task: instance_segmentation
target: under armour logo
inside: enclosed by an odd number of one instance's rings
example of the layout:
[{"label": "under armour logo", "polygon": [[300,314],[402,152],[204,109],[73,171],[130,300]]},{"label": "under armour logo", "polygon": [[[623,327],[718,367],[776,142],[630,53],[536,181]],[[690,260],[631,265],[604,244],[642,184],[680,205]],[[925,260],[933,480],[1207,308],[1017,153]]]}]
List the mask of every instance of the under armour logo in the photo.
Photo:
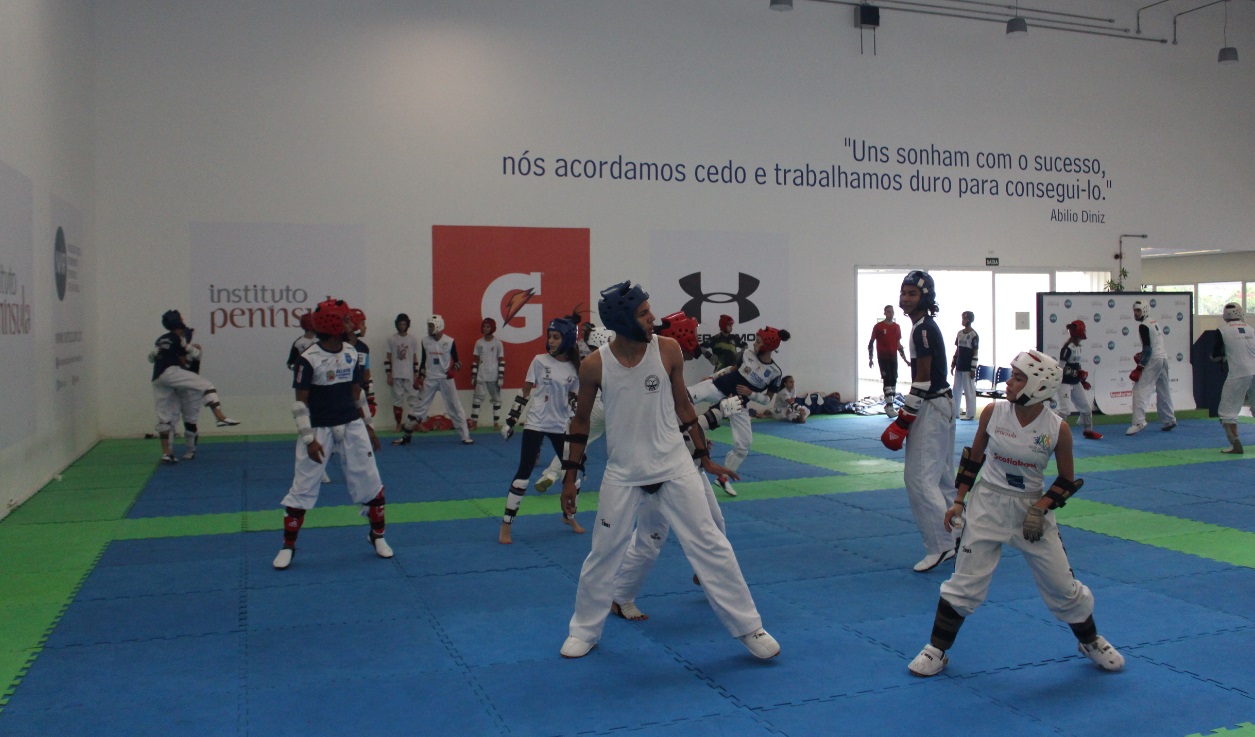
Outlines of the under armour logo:
[{"label": "under armour logo", "polygon": [[760,280],[750,275],[738,272],[738,291],[734,294],[727,292],[703,292],[702,275],[700,271],[680,278],[678,283],[682,290],[692,298],[680,310],[702,322],[702,305],[706,303],[719,304],[736,303],[739,310],[738,323],[749,322],[760,316],[760,309],[747,298],[755,293],[760,285]]}]

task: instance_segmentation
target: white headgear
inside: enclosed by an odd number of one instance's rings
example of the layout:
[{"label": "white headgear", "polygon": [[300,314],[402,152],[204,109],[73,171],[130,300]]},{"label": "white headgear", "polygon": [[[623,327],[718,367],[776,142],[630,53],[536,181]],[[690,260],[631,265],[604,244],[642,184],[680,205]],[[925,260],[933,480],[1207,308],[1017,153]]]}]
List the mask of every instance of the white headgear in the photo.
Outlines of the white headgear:
[{"label": "white headgear", "polygon": [[[1132,307],[1135,312],[1135,318],[1140,320],[1148,315],[1148,305],[1146,301],[1139,299],[1134,302]],[[1136,314],[1140,312],[1140,317]]]},{"label": "white headgear", "polygon": [[431,325],[436,333],[443,333],[445,326],[445,322],[442,316],[438,314],[432,314],[427,321],[429,325]]},{"label": "white headgear", "polygon": [[1225,304],[1223,311],[1222,316],[1225,321],[1238,321],[1243,319],[1243,309],[1236,303],[1231,303]]},{"label": "white headgear", "polygon": [[613,339],[615,335],[614,331],[599,326],[592,329],[586,341],[590,348],[596,349],[608,343]]},{"label": "white headgear", "polygon": [[1056,360],[1036,350],[1021,352],[1011,363],[1012,368],[1018,370],[1027,377],[1027,383],[1014,402],[1024,406],[1029,406],[1049,400],[1057,391],[1062,381],[1063,371]]}]

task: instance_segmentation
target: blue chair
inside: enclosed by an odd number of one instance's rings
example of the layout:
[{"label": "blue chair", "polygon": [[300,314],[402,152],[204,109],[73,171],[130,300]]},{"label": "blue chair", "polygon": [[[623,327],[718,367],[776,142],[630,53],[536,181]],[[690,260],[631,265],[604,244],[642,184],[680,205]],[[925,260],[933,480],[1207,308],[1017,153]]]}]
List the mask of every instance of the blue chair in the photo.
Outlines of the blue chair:
[{"label": "blue chair", "polygon": [[998,385],[1006,383],[1011,376],[1011,368],[998,367],[996,371],[995,377],[993,382],[994,386],[990,396],[997,398],[1005,397],[1005,390],[998,390]]},{"label": "blue chair", "polygon": [[[977,396],[991,396],[995,388],[995,370],[993,366],[978,365],[974,384]],[[982,387],[980,382],[988,382],[988,386]]]}]

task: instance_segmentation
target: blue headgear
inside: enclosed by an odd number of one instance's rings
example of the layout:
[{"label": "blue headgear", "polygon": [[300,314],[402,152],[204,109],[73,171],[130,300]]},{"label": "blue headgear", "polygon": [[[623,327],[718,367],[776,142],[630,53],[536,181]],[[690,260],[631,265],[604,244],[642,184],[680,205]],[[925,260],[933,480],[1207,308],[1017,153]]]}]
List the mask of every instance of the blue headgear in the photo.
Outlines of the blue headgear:
[{"label": "blue headgear", "polygon": [[601,291],[598,306],[599,315],[604,326],[617,334],[639,342],[648,342],[649,338],[636,318],[636,312],[641,304],[649,299],[649,294],[638,285],[626,280]]},{"label": "blue headgear", "polygon": [[551,320],[548,326],[548,331],[557,332],[561,336],[561,340],[558,350],[558,354],[564,354],[570,351],[575,345],[577,334],[576,323],[566,318],[556,318]]},{"label": "blue headgear", "polygon": [[919,288],[921,292],[921,298],[918,307],[920,309],[927,309],[936,303],[936,292],[934,280],[927,272],[920,270],[912,270],[905,278],[902,284],[904,286],[913,286]]}]

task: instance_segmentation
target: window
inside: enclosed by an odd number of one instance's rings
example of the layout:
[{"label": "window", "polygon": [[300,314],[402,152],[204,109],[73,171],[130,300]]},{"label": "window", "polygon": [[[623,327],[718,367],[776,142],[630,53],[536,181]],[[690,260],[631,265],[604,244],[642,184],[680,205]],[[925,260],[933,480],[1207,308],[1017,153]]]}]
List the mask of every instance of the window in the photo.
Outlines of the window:
[{"label": "window", "polygon": [[1255,309],[1255,282],[1245,282],[1245,289],[1246,298],[1245,307],[1245,312],[1250,315]]},{"label": "window", "polygon": [[1106,283],[1113,277],[1109,271],[1058,271],[1055,275],[1055,283],[1054,292],[1102,292]]},{"label": "window", "polygon": [[1187,292],[1194,296],[1194,311],[1198,315],[1198,298],[1197,293],[1193,284],[1187,284],[1185,285],[1157,285],[1152,290],[1156,292]]},{"label": "window", "polygon": [[1209,283],[1199,283],[1195,313],[1199,315],[1221,315],[1225,304],[1229,302],[1242,303],[1242,282],[1211,282]]}]

